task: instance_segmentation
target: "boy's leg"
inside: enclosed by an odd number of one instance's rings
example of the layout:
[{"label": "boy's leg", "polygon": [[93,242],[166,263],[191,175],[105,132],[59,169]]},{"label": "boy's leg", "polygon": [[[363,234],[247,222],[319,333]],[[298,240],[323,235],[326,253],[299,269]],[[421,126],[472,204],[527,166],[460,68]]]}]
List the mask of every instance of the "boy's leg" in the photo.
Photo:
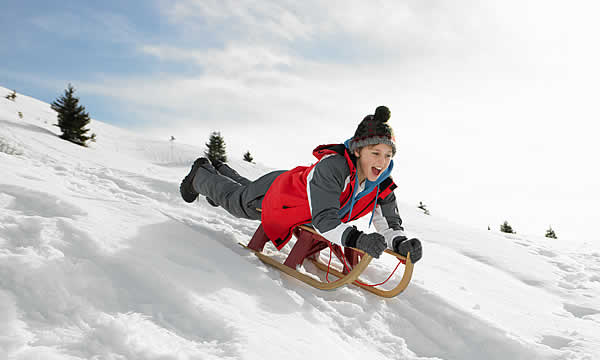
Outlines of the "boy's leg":
[{"label": "boy's leg", "polygon": [[285,170],[279,170],[266,174],[245,186],[246,190],[243,196],[243,202],[249,214],[251,214],[253,219],[261,220],[261,213],[258,209],[262,209],[262,201],[269,188],[278,176],[287,171]]},{"label": "boy's leg", "polygon": [[233,215],[237,217],[256,220],[260,220],[260,213],[255,209],[261,205],[264,196],[269,187],[278,175],[285,171],[278,171],[267,174],[253,182],[242,185],[223,175],[215,174],[201,166],[196,173],[193,180],[193,188],[199,193],[210,198],[217,204]]},{"label": "boy's leg", "polygon": [[248,179],[242,176],[236,171],[229,166],[228,164],[224,163],[220,162],[222,163],[214,164],[216,169],[220,174],[225,176],[237,182],[242,185],[248,185],[251,181]]}]

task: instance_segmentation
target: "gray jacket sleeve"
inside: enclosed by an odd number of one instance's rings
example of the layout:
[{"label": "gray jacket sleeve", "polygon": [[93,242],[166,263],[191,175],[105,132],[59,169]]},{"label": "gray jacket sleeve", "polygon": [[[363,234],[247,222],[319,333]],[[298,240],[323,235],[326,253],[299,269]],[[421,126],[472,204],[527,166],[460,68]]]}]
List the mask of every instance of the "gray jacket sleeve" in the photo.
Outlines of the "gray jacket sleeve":
[{"label": "gray jacket sleeve", "polygon": [[339,155],[331,155],[323,158],[318,162],[309,174],[307,178],[307,192],[312,219],[312,223],[316,231],[328,240],[335,244],[344,245],[344,239],[354,227],[347,224],[342,223],[339,217],[340,203],[340,195],[350,180],[350,171],[345,158]]}]

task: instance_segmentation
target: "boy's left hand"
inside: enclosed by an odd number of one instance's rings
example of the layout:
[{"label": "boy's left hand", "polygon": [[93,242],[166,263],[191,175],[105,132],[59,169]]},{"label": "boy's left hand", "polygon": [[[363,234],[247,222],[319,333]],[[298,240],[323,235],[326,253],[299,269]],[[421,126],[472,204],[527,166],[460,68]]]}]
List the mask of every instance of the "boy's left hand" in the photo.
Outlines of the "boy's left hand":
[{"label": "boy's left hand", "polygon": [[393,239],[393,251],[403,256],[407,256],[408,253],[410,253],[410,260],[414,263],[421,259],[422,255],[422,246],[420,241],[416,238],[408,239],[404,236],[399,236]]}]

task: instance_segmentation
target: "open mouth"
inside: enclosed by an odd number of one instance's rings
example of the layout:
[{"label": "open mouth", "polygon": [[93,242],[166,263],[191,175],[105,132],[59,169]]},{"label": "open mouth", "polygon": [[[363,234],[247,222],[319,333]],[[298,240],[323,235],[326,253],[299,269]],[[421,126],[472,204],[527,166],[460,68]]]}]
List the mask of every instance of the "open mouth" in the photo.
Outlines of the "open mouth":
[{"label": "open mouth", "polygon": [[373,175],[378,176],[379,176],[382,171],[383,170],[376,167],[372,167],[371,170]]}]

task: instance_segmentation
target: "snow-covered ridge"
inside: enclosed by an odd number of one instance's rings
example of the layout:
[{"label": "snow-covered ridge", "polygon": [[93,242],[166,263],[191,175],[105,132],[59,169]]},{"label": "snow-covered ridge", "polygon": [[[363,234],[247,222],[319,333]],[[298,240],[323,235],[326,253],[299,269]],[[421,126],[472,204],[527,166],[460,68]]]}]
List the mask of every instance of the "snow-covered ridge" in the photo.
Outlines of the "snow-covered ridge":
[{"label": "snow-covered ridge", "polygon": [[[3,98],[11,90],[0,88],[0,359],[299,359],[309,357],[341,357],[349,359],[596,359],[600,353],[600,253],[570,249],[568,239],[556,240],[466,229],[434,216],[426,216],[412,204],[398,203],[407,232],[424,240],[424,259],[416,264],[413,280],[405,292],[392,300],[381,299],[352,286],[329,292],[317,290],[266,266],[236,243],[247,243],[259,223],[234,218],[221,209],[212,207],[203,199],[188,205],[179,198],[178,185],[192,161],[203,153],[203,142],[194,147],[165,139],[153,139],[94,120],[89,125],[99,140],[86,149],[59,139],[55,113],[47,104],[18,93],[15,102]],[[366,275],[367,282],[384,279],[395,264],[391,259],[374,260]],[[246,177],[255,178],[271,170],[267,167],[233,158],[230,164]],[[304,271],[317,272],[307,264]],[[282,255],[268,247],[273,256]],[[365,220],[358,225],[366,229]]]}]

